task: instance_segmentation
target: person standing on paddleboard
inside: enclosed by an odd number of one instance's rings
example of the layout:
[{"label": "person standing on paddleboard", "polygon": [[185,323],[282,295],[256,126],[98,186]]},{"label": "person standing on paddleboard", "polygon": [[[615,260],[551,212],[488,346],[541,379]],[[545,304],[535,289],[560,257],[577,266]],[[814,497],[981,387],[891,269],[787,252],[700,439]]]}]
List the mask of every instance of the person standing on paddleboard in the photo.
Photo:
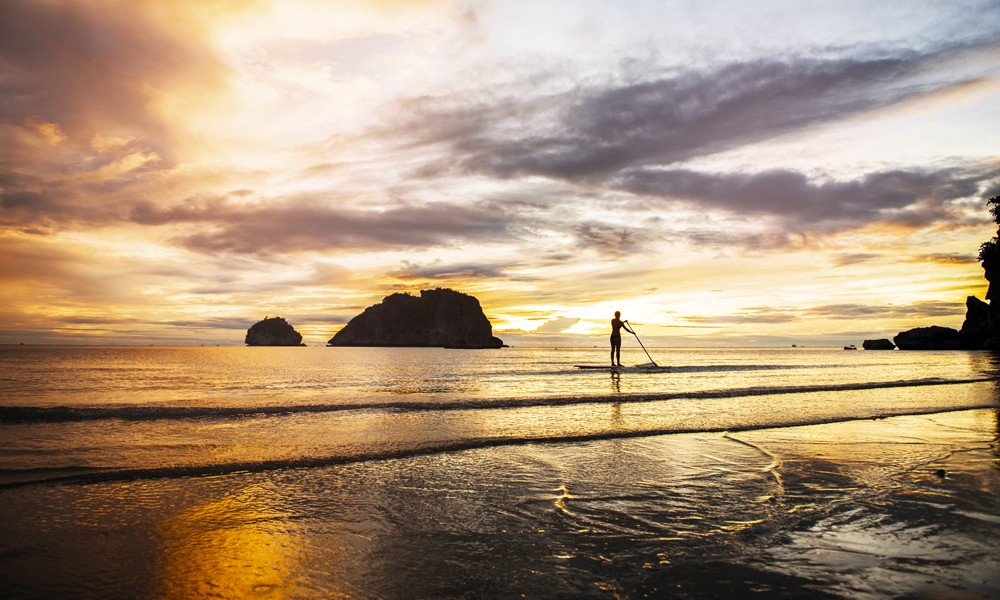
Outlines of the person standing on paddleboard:
[{"label": "person standing on paddleboard", "polygon": [[[634,334],[634,331],[629,327],[628,322],[620,320],[620,311],[614,312],[614,318],[611,322],[612,328],[611,339],[611,365],[614,366],[622,366],[620,361],[621,337],[620,331],[623,327],[627,331]],[[616,364],[617,357],[617,365]]]}]

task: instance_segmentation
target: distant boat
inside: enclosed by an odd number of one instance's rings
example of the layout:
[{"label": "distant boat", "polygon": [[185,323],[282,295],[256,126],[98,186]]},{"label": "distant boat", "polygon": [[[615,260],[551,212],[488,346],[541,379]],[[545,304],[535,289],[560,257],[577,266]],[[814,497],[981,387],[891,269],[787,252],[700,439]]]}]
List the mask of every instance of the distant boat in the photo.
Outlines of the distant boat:
[{"label": "distant boat", "polygon": [[844,347],[844,350],[857,350],[856,346],[852,344]]}]

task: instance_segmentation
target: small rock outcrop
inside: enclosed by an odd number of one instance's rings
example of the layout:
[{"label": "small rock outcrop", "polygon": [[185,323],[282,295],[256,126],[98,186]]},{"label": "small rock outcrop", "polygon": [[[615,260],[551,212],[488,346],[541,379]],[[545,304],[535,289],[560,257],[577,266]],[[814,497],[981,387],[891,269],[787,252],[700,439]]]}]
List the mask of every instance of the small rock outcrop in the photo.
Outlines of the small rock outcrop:
[{"label": "small rock outcrop", "polygon": [[266,318],[256,323],[248,329],[245,341],[248,346],[304,346],[301,335],[281,317]]},{"label": "small rock outcrop", "polygon": [[381,303],[369,307],[355,317],[329,341],[328,346],[436,347],[457,348],[499,348],[503,346],[503,341],[492,335],[492,326],[475,297],[449,289],[438,288],[434,290],[422,290],[419,297],[398,293],[385,297]]},{"label": "small rock outcrop", "polygon": [[895,345],[901,350],[951,350],[964,348],[959,332],[951,328],[935,326],[912,329],[901,333],[894,337]]},{"label": "small rock outcrop", "polygon": [[866,350],[895,350],[895,345],[889,339],[878,339],[876,340],[864,340],[862,347]]}]

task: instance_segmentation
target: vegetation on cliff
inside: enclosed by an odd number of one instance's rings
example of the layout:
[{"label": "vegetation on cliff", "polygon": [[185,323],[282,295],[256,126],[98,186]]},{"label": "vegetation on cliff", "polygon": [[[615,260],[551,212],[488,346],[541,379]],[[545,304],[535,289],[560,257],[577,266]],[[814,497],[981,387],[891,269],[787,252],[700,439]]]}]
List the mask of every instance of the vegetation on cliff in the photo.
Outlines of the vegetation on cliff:
[{"label": "vegetation on cliff", "polygon": [[[989,282],[986,298],[988,304],[971,295],[967,299],[967,313],[961,331],[937,326],[913,329],[899,334],[894,339],[895,345],[901,350],[979,349],[1000,350],[1000,227],[996,236],[981,244],[978,257],[982,264],[985,277]],[[995,223],[1000,224],[1000,195],[987,199],[987,207]]]},{"label": "vegetation on cliff", "polygon": [[[989,273],[991,269],[987,265],[994,266],[998,258],[1000,258],[1000,228],[998,228],[998,234],[991,239],[981,244],[978,258],[983,264],[985,270]],[[987,199],[987,206],[989,211],[993,217],[995,223],[1000,224],[1000,195]]]},{"label": "vegetation on cliff", "polygon": [[[986,279],[991,283],[985,298],[991,303],[990,316],[995,318],[1000,310],[1000,302],[996,308],[991,304],[997,294],[1000,290],[994,290],[994,282],[1000,283],[1000,227],[996,235],[981,245],[978,258],[982,262]],[[1000,224],[1000,196],[993,196],[986,201],[989,211],[992,215],[995,223]],[[1000,324],[1000,320],[993,318],[991,324],[995,328]]]}]

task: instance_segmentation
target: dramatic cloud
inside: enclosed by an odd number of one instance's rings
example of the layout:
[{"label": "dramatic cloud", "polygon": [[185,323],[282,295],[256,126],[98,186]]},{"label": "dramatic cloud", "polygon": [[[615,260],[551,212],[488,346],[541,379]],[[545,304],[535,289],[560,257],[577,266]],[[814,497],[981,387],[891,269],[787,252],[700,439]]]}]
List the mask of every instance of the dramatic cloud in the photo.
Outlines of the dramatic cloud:
[{"label": "dramatic cloud", "polygon": [[[734,325],[764,341],[803,331],[840,331],[851,318],[874,330],[904,320],[956,319],[963,296],[984,290],[975,250],[997,230],[983,204],[1000,190],[1000,165],[988,134],[996,129],[1000,14],[991,0],[913,6],[890,3],[859,29],[858,17],[871,11],[861,0],[805,7],[795,1],[740,5],[691,4],[683,21],[662,19],[672,8],[633,0],[611,3],[546,0],[540,4],[452,0],[331,2],[94,0],[0,1],[0,314],[10,325],[3,340],[29,330],[38,340],[101,339],[224,342],[266,314],[294,316],[311,342],[328,339],[337,325],[387,293],[440,285],[475,292],[496,326],[546,343],[603,330],[616,308],[641,322],[717,337]],[[765,34],[745,25],[783,23]]]},{"label": "dramatic cloud", "polygon": [[792,312],[773,309],[769,307],[758,307],[741,309],[743,312],[736,314],[709,317],[701,316],[692,316],[682,317],[683,321],[705,325],[764,324],[781,324],[788,323],[798,320],[798,316]]},{"label": "dramatic cloud", "polygon": [[612,226],[599,223],[588,222],[573,226],[577,240],[578,246],[582,248],[591,248],[605,254],[614,255],[626,254],[636,249],[637,238],[642,237],[634,228]]},{"label": "dramatic cloud", "polygon": [[488,103],[483,100],[455,107],[453,98],[420,98],[407,107],[413,115],[406,127],[413,139],[425,144],[451,143],[454,154],[449,160],[470,171],[502,177],[534,175],[583,181],[601,180],[617,172],[653,164],[667,165],[767,139],[795,130],[896,104],[918,96],[947,90],[972,80],[941,71],[942,62],[985,48],[995,48],[996,38],[979,45],[948,47],[924,53],[908,50],[871,56],[758,60],[690,70],[671,70],[659,79],[623,85],[582,85],[560,94],[524,98],[509,96]]},{"label": "dramatic cloud", "polygon": [[884,306],[853,304],[842,304],[818,306],[803,312],[808,316],[840,320],[901,319],[916,319],[964,315],[966,306],[962,303],[935,301],[925,301],[906,306]]},{"label": "dramatic cloud", "polygon": [[965,314],[965,304],[956,302],[926,301],[901,306],[889,305],[835,304],[818,306],[803,310],[775,309],[768,307],[745,308],[736,313],[729,315],[706,317],[695,316],[683,317],[682,320],[703,325],[781,324],[794,322],[805,318],[841,320],[908,320],[947,317]]},{"label": "dramatic cloud", "polygon": [[423,265],[405,261],[398,270],[392,272],[392,276],[401,280],[435,280],[473,282],[486,280],[499,281],[507,280],[524,281],[536,279],[519,275],[515,275],[510,271],[524,265],[512,264],[463,263],[455,264],[447,264],[437,261],[428,265]]},{"label": "dramatic cloud", "polygon": [[859,180],[847,181],[812,182],[802,173],[780,170],[757,173],[706,174],[687,170],[659,170],[647,169],[628,172],[617,178],[616,186],[636,194],[693,202],[704,209],[720,209],[738,213],[777,216],[790,226],[808,227],[824,224],[832,230],[861,226],[875,221],[918,228],[939,221],[970,224],[984,222],[983,214],[970,223],[967,216],[967,205],[953,202],[977,195],[981,185],[1000,177],[1000,168],[964,174],[951,169],[926,172],[897,170],[868,173]]},{"label": "dramatic cloud", "polygon": [[199,224],[201,231],[177,239],[186,248],[207,253],[224,252],[263,254],[340,249],[354,250],[438,246],[459,242],[498,243],[511,241],[518,236],[524,219],[496,205],[467,206],[436,202],[413,206],[398,206],[375,211],[345,207],[319,199],[296,199],[249,204],[234,203],[223,197],[202,202],[194,201],[165,209],[141,203],[132,210],[131,221],[146,225],[162,225],[174,223]]},{"label": "dramatic cloud", "polygon": [[[180,92],[212,93],[219,90],[229,70],[199,35],[178,35],[173,17],[189,12],[185,25],[193,33],[199,33],[200,24],[194,16],[196,4],[186,2],[150,4],[136,3],[39,2],[20,0],[0,1],[0,90],[5,101],[0,102],[0,120],[11,126],[46,122],[50,143],[68,139],[71,145],[85,148],[96,134],[141,136],[164,158],[171,158],[171,145],[178,130],[166,122],[173,110],[185,108]],[[3,141],[11,142],[16,139],[8,132]],[[29,149],[23,144],[18,144],[19,151]]]}]

